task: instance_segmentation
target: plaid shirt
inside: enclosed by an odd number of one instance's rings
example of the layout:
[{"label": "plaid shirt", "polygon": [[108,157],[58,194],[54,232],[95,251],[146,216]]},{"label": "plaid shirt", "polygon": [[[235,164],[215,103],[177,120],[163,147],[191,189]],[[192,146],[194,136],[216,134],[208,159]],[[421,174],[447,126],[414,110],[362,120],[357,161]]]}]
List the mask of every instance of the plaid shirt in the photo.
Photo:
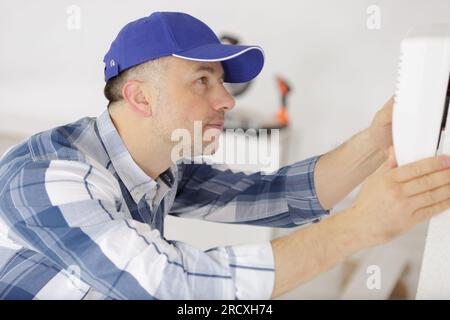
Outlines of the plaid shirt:
[{"label": "plaid shirt", "polygon": [[10,149],[0,161],[0,298],[6,299],[270,299],[274,284],[274,261],[270,242],[244,245],[218,247],[202,251],[184,243],[165,239],[163,229],[166,214],[225,223],[247,224],[271,227],[291,227],[316,221],[329,212],[319,205],[314,188],[313,173],[318,156],[281,168],[272,174],[233,172],[223,166],[209,164],[177,163],[154,180],[145,174],[133,160],[113,124],[107,110],[97,118],[85,117],[73,123],[36,134]]}]

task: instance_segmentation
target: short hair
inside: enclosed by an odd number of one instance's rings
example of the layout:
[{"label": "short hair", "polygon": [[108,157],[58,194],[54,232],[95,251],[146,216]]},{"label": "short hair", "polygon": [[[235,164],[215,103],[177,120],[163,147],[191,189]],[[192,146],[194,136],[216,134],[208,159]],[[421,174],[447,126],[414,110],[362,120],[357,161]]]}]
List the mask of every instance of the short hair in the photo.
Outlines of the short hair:
[{"label": "short hair", "polygon": [[134,79],[143,81],[148,80],[152,81],[156,86],[160,86],[161,74],[164,69],[165,64],[164,57],[148,61],[132,67],[122,72],[118,75],[109,79],[106,83],[104,89],[104,94],[109,103],[108,102],[108,107],[114,103],[123,100],[122,92],[122,88],[125,83],[130,80]]}]

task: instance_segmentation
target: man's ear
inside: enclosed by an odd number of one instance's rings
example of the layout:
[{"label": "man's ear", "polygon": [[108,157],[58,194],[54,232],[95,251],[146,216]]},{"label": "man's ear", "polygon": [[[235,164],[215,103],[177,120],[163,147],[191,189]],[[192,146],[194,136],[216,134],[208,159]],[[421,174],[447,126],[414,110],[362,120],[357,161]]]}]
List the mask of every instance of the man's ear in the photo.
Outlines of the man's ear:
[{"label": "man's ear", "polygon": [[152,112],[151,108],[151,104],[149,100],[145,94],[144,87],[144,82],[137,80],[129,80],[123,85],[122,90],[122,95],[124,99],[132,111],[143,117],[147,117],[151,116]]}]

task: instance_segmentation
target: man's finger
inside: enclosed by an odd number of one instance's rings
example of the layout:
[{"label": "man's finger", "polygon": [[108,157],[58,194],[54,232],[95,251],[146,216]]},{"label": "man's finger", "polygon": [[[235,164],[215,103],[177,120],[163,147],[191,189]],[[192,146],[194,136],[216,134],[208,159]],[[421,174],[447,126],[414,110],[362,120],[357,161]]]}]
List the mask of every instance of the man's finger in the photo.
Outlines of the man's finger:
[{"label": "man's finger", "polygon": [[450,167],[450,156],[442,155],[439,156],[431,157],[420,160],[415,162],[400,166],[393,171],[393,177],[394,181],[401,182],[405,182],[437,171],[445,169]]},{"label": "man's finger", "polygon": [[391,96],[387,102],[385,103],[384,108],[385,108],[388,115],[390,115],[390,118],[392,118],[393,107],[395,102],[394,97],[395,96]]},{"label": "man's finger", "polygon": [[388,151],[388,157],[387,164],[389,167],[390,168],[394,168],[398,166],[396,159],[396,158],[393,146],[391,146]]},{"label": "man's finger", "polygon": [[450,185],[449,184],[421,193],[409,198],[408,200],[414,209],[427,207],[435,204],[450,198]]},{"label": "man's finger", "polygon": [[430,206],[422,208],[418,210],[413,213],[414,220],[418,223],[423,222],[430,219],[434,216],[441,213],[446,210],[450,208],[450,201],[447,199],[440,202]]},{"label": "man's finger", "polygon": [[391,96],[389,100],[385,103],[381,109],[382,119],[380,120],[383,124],[385,126],[390,125],[392,122],[392,117],[394,102],[394,96]]},{"label": "man's finger", "polygon": [[430,190],[446,185],[450,184],[450,170],[448,169],[439,171],[414,179],[402,184],[402,191],[403,195],[410,197],[411,196],[422,193],[428,190]]}]

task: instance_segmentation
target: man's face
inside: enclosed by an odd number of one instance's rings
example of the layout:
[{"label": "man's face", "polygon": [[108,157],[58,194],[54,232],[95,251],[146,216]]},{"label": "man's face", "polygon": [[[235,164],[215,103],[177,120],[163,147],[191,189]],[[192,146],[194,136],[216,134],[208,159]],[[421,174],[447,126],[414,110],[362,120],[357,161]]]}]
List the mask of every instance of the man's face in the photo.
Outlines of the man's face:
[{"label": "man's face", "polygon": [[[161,77],[159,97],[152,107],[152,117],[157,129],[157,134],[169,144],[173,146],[179,143],[179,141],[172,141],[171,137],[173,132],[178,129],[186,129],[190,134],[190,141],[183,141],[184,145],[189,144],[193,153],[195,140],[201,144],[199,151],[205,152],[206,146],[212,143],[217,147],[218,137],[222,131],[225,112],[232,109],[235,103],[234,99],[227,91],[223,85],[223,69],[220,62],[199,62],[186,60],[174,57],[167,58],[164,74]],[[211,149],[210,145],[207,149]]]}]

